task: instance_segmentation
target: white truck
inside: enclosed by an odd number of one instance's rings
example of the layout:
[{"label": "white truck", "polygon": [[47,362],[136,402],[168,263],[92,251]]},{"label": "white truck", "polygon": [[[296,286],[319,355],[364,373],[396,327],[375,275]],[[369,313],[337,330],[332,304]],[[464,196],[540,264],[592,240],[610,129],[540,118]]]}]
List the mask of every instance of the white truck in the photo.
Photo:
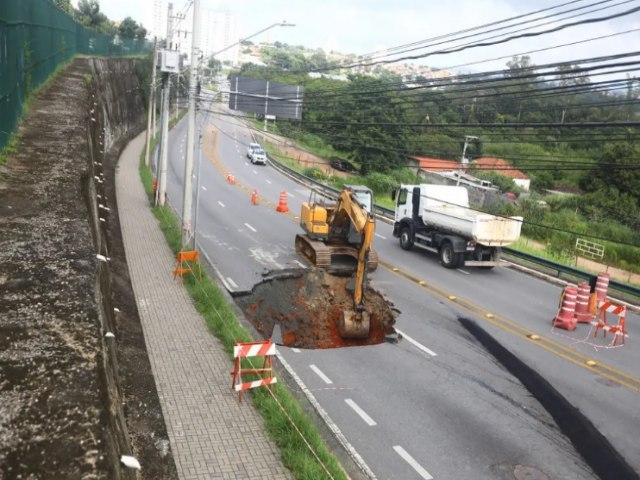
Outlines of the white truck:
[{"label": "white truck", "polygon": [[463,266],[475,266],[490,268],[498,265],[502,247],[510,244],[519,239],[523,217],[502,217],[480,212],[469,208],[468,191],[464,186],[421,184],[419,185],[402,185],[394,191],[393,197],[396,202],[393,235],[398,238],[402,249],[409,250],[415,246],[438,254],[443,265],[448,268],[455,268]]}]

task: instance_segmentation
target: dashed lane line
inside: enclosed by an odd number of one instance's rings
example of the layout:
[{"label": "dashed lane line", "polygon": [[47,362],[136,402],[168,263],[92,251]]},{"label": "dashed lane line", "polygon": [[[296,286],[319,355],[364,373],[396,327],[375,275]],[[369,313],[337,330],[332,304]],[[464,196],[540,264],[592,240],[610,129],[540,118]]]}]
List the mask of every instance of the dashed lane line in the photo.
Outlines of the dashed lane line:
[{"label": "dashed lane line", "polygon": [[436,353],[409,336],[405,333],[396,328],[396,332],[399,334],[417,348],[422,351],[433,357],[437,356],[437,353]]},{"label": "dashed lane line", "polygon": [[225,208],[225,204],[223,202],[219,201],[216,202],[222,207]]},{"label": "dashed lane line", "polygon": [[245,226],[255,233],[257,232],[257,230],[249,224],[248,223],[244,223]]},{"label": "dashed lane line", "polygon": [[346,403],[370,426],[374,426],[378,424],[360,407],[351,399],[345,399],[345,403]]},{"label": "dashed lane line", "polygon": [[374,234],[374,235],[379,238],[383,240],[385,240],[388,238],[377,233]]},{"label": "dashed lane line", "polygon": [[394,446],[393,449],[425,480],[434,480],[430,473],[415,460],[405,449],[400,446]]},{"label": "dashed lane line", "polygon": [[315,373],[327,384],[333,384],[332,380],[327,377],[316,365],[312,364],[311,363],[310,368]]}]

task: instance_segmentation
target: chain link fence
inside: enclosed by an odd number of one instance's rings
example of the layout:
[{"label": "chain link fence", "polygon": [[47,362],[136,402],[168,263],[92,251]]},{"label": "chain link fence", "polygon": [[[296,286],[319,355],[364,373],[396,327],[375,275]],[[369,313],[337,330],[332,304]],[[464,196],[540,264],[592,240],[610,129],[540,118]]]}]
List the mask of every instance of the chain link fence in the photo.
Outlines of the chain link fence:
[{"label": "chain link fence", "polygon": [[83,26],[49,0],[0,0],[0,152],[6,146],[11,134],[15,129],[23,111],[23,107],[33,90],[43,83],[59,66],[78,54],[97,56],[121,56],[144,54],[152,46],[144,40],[125,39],[96,32]]}]

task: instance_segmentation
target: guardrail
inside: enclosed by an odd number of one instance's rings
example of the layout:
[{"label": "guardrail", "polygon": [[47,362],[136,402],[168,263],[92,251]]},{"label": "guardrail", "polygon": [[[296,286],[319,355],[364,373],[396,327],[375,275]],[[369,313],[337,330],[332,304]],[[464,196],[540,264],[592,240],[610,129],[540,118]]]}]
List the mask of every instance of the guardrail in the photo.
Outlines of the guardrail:
[{"label": "guardrail", "polygon": [[[563,273],[582,279],[588,280],[594,274],[572,267],[568,266],[540,257],[506,247],[502,247],[502,252],[508,256],[515,257],[536,265],[554,271],[557,279]],[[270,162],[274,167],[298,181],[304,184],[325,196],[331,198],[337,198],[341,190],[339,190],[307,177],[283,164],[267,153]],[[611,279],[608,287],[622,293],[640,298],[640,288],[634,287]],[[374,212],[377,216],[393,221],[394,215],[394,211],[385,207],[374,205]]]}]

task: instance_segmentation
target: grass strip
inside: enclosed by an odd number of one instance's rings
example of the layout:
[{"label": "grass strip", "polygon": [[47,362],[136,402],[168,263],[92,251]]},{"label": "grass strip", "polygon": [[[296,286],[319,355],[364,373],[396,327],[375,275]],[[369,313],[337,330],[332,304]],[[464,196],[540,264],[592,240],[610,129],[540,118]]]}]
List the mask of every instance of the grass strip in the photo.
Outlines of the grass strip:
[{"label": "grass strip", "polygon": [[[326,467],[332,478],[339,480],[348,478],[335,456],[330,452],[318,431],[297,400],[283,385],[278,383],[273,386],[273,396],[265,389],[254,389],[249,396],[265,421],[266,430],[280,449],[282,462],[292,473],[297,480],[317,480],[329,478],[327,473],[309,450],[296,429],[300,431]],[[193,299],[196,308],[204,318],[210,331],[221,341],[230,360],[233,358],[233,347],[237,341],[247,342],[254,340],[249,333],[240,323],[231,307],[217,284],[203,270],[202,281],[197,281],[194,276],[184,277],[184,284]],[[151,207],[172,251],[177,254],[181,247],[181,234],[179,221],[169,207]],[[140,159],[140,172],[142,183],[151,202],[154,197],[152,182],[153,176],[150,168],[144,165],[144,150]],[[297,428],[293,427],[287,415],[291,418]]]}]

